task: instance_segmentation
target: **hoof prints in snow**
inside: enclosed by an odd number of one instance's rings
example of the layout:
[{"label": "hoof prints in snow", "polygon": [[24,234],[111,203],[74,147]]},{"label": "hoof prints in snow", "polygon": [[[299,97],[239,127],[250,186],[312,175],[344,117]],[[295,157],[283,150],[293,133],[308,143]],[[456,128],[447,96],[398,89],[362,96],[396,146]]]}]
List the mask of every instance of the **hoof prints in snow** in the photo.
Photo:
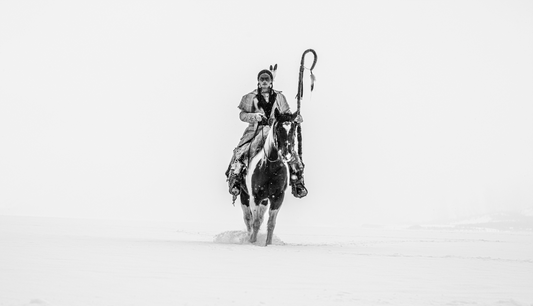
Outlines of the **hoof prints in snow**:
[{"label": "hoof prints in snow", "polygon": [[[215,236],[213,241],[217,243],[234,244],[250,244],[249,239],[249,234],[245,231],[228,231],[219,234]],[[264,245],[266,242],[267,233],[258,233],[257,240],[254,244]],[[275,234],[272,239],[272,245],[284,245],[284,242],[279,239]]]}]

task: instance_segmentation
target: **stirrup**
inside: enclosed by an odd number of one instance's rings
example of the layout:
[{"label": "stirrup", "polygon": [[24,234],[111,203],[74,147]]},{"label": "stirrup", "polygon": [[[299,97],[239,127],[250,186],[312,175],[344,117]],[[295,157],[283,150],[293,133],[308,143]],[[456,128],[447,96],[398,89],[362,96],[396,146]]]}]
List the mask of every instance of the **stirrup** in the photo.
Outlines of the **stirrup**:
[{"label": "stirrup", "polygon": [[308,193],[307,189],[306,188],[303,184],[301,184],[297,183],[299,184],[294,184],[292,187],[292,192],[293,196],[298,197],[296,198],[301,198],[305,197]]},{"label": "stirrup", "polygon": [[232,205],[235,206],[235,202],[238,196],[238,195],[240,192],[237,194],[232,194]]},{"label": "stirrup", "polygon": [[295,176],[296,176],[296,180],[295,178],[291,183],[293,197],[294,196],[298,198],[302,198],[305,197],[308,193],[308,192],[303,182],[303,177],[297,178],[296,174],[290,177],[292,178]]},{"label": "stirrup", "polygon": [[228,179],[229,183],[229,193],[235,197],[239,195],[240,193],[240,179],[238,174],[235,174],[232,172],[229,177]]}]

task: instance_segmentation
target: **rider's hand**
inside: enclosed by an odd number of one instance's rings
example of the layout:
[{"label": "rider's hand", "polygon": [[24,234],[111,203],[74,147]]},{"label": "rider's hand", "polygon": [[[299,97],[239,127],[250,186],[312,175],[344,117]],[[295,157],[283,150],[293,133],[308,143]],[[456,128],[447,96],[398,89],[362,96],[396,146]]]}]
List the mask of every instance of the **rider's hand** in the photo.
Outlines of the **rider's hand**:
[{"label": "rider's hand", "polygon": [[255,115],[255,120],[256,122],[260,122],[267,119],[265,115],[261,113],[257,113],[253,114]]},{"label": "rider's hand", "polygon": [[303,118],[299,113],[294,120],[296,123],[301,123],[303,122]]}]

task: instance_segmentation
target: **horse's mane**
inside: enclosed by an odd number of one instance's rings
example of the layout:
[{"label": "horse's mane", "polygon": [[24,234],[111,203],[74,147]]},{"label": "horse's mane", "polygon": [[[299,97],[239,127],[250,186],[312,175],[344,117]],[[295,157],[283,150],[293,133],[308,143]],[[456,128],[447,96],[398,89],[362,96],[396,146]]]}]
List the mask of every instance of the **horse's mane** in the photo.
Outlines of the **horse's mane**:
[{"label": "horse's mane", "polygon": [[276,121],[278,122],[282,122],[291,121],[293,120],[293,114],[289,113],[281,113],[283,114],[279,114]]},{"label": "horse's mane", "polygon": [[263,156],[261,157],[260,164],[264,163],[266,160],[271,151],[275,146],[275,134],[274,136],[276,125],[279,123],[275,120],[271,127],[264,142],[262,152],[263,150]]}]

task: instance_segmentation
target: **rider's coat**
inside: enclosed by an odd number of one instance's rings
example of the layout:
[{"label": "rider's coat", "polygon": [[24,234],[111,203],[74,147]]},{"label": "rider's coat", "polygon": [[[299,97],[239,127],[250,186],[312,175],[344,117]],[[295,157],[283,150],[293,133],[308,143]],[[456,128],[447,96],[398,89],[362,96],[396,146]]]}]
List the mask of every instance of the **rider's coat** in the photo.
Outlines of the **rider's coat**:
[{"label": "rider's coat", "polygon": [[[258,149],[262,147],[264,139],[270,130],[270,125],[261,125],[254,120],[254,113],[261,113],[265,115],[264,110],[258,106],[257,89],[243,96],[238,107],[241,111],[240,116],[241,121],[249,123],[242,136],[238,145],[234,150],[234,159],[240,160],[246,164],[249,157],[254,156]],[[275,108],[281,113],[286,113],[290,112],[290,108],[282,92],[274,90],[276,97],[270,116],[270,118],[274,118]]]}]

